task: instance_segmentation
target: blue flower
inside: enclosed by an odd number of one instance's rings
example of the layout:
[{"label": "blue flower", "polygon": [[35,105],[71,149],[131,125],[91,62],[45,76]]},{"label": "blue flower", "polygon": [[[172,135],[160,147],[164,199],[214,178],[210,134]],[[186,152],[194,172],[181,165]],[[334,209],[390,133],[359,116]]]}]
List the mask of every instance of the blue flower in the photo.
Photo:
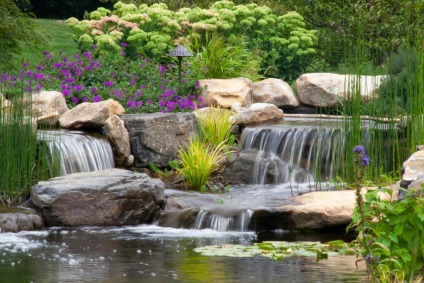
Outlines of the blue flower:
[{"label": "blue flower", "polygon": [[365,154],[365,150],[363,146],[361,145],[357,145],[359,146],[355,146],[353,150],[353,152],[361,154]]},{"label": "blue flower", "polygon": [[364,153],[361,158],[361,163],[364,167],[365,166],[369,165],[370,160],[368,156]]}]

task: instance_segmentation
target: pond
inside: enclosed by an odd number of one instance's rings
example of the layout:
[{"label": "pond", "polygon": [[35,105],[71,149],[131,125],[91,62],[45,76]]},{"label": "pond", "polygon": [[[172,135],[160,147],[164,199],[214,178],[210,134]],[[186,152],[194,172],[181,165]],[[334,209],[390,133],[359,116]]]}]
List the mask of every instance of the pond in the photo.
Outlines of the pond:
[{"label": "pond", "polygon": [[365,282],[367,277],[364,265],[357,269],[355,256],[337,256],[318,262],[312,257],[294,257],[278,261],[258,256],[250,258],[211,257],[203,256],[195,252],[194,248],[203,246],[229,243],[246,245],[265,240],[310,241],[328,241],[342,238],[343,234],[303,234],[281,231],[263,233],[249,232],[220,232],[208,229],[201,230],[168,228],[151,225],[141,225],[128,227],[88,227],[67,229],[61,228],[51,228],[44,231],[33,232],[7,233],[0,234],[0,282],[159,282],[318,282]]}]

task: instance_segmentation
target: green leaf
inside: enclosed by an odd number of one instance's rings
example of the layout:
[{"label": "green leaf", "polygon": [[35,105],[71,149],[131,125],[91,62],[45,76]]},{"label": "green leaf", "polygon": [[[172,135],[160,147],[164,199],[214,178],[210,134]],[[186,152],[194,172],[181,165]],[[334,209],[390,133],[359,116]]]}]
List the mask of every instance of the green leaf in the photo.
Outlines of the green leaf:
[{"label": "green leaf", "polygon": [[396,243],[398,243],[398,238],[396,234],[392,233],[391,232],[388,236],[390,240],[391,240]]},{"label": "green leaf", "polygon": [[394,230],[394,234],[397,235],[401,235],[404,229],[404,226],[402,225],[396,225]]}]

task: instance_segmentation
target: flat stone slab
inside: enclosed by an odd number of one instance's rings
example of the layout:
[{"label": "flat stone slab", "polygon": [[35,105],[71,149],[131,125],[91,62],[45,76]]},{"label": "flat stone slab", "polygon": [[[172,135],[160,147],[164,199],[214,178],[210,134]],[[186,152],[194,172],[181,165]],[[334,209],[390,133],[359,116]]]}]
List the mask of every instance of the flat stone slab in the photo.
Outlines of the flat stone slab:
[{"label": "flat stone slab", "polygon": [[[160,212],[159,220],[160,225],[178,228],[191,228],[196,217],[200,210],[208,211],[222,216],[222,210],[236,213],[248,209],[253,211],[249,226],[249,230],[259,231],[280,229],[285,230],[314,230],[338,228],[344,229],[352,220],[352,216],[356,203],[356,195],[354,190],[332,191],[319,191],[307,193],[297,196],[289,197],[270,191],[267,198],[267,187],[260,190],[242,190],[238,193],[236,187],[232,192],[221,194],[202,194],[195,192],[180,192],[173,190],[166,190],[167,200],[165,210]],[[396,185],[391,188],[394,189],[393,199],[397,199]],[[363,188],[362,194],[373,188]],[[388,198],[387,194],[381,197]]]},{"label": "flat stone slab", "polygon": [[164,202],[164,183],[160,180],[151,178],[146,174],[133,172],[121,169],[108,169],[100,171],[78,173],[57,177],[45,182],[40,182],[32,188],[31,197],[32,202],[42,213],[46,226],[107,226],[136,225],[146,223],[150,223]]}]

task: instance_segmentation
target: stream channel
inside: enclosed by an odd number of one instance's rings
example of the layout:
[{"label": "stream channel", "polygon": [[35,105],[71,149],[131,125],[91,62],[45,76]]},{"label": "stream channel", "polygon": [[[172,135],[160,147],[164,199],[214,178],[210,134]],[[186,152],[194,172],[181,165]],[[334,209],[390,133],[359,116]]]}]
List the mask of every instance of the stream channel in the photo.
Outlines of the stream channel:
[{"label": "stream channel", "polygon": [[[354,238],[341,231],[325,231],[310,233],[287,231],[283,229],[271,230],[258,229],[249,224],[255,209],[275,207],[285,204],[292,195],[311,191],[311,186],[333,175],[337,165],[332,159],[341,150],[343,141],[339,131],[321,125],[310,128],[297,124],[287,127],[277,126],[247,128],[242,133],[239,151],[254,149],[258,151],[252,174],[252,184],[241,187],[234,186],[229,192],[219,194],[199,193],[187,193],[166,189],[165,194],[174,198],[185,197],[185,203],[189,203],[193,197],[192,205],[197,215],[189,225],[180,223],[181,213],[170,213],[160,216],[154,224],[148,225],[117,227],[84,227],[74,228],[52,227],[42,231],[13,233],[0,233],[0,282],[12,283],[29,282],[37,283],[62,282],[207,282],[221,283],[238,282],[285,282],[296,283],[367,282],[367,274],[362,261],[356,266],[357,260],[356,256],[331,256],[327,259],[317,262],[315,257],[293,256],[280,261],[260,256],[246,258],[205,256],[193,251],[197,247],[211,245],[234,244],[249,245],[264,241],[319,241],[324,242],[340,239],[350,241]],[[314,180],[316,163],[325,164],[326,168],[319,174],[321,180]],[[76,166],[62,165],[62,172],[73,171]],[[55,148],[67,148],[72,146],[61,144]]]}]

